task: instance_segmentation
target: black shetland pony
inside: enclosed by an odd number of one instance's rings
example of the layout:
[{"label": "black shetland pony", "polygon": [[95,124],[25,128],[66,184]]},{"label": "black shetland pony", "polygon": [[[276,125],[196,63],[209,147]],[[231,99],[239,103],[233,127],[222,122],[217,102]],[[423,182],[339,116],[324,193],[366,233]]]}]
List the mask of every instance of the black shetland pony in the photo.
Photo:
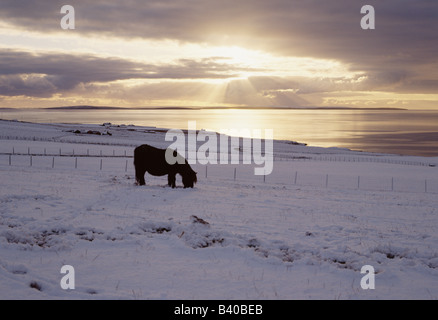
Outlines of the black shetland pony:
[{"label": "black shetland pony", "polygon": [[136,174],[136,180],[139,185],[145,185],[145,181],[144,176],[146,172],[154,176],[159,176],[168,175],[168,185],[175,189],[176,174],[181,174],[184,188],[193,187],[197,180],[196,172],[192,170],[186,159],[182,158],[176,151],[173,151],[174,158],[178,158],[178,161],[173,164],[169,164],[166,160],[166,149],[159,149],[145,144],[134,149],[134,163]]}]

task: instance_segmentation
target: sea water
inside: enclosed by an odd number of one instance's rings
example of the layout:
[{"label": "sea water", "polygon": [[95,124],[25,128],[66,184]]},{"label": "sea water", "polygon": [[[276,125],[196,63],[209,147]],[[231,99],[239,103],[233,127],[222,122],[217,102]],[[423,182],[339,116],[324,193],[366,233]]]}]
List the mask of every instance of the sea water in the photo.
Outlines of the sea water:
[{"label": "sea water", "polygon": [[416,110],[386,110],[372,109],[368,110],[336,109],[323,110],[318,109],[207,109],[84,109],[4,109],[0,111],[0,119],[15,120],[43,123],[74,123],[101,124],[107,122],[115,124],[129,124],[174,129],[187,129],[189,121],[196,121],[198,129],[212,130],[220,133],[232,129],[247,129],[251,131],[255,129],[273,129],[275,140],[290,140],[314,146],[329,147],[341,147],[355,150],[423,156],[438,156],[438,111]]}]

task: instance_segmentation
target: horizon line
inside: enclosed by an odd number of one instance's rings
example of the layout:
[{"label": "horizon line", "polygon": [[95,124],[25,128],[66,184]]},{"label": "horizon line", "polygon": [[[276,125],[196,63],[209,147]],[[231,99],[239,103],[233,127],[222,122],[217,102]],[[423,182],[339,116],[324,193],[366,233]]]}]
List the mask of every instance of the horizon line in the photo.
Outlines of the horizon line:
[{"label": "horizon line", "polygon": [[252,110],[401,110],[414,110],[416,109],[411,109],[396,107],[353,107],[331,106],[324,107],[322,106],[293,107],[285,106],[213,106],[209,107],[191,106],[161,106],[139,107],[129,107],[107,106],[78,105],[76,106],[67,106],[23,108],[0,108],[0,110],[29,109],[52,110],[209,110],[234,109],[245,110],[243,109]]}]

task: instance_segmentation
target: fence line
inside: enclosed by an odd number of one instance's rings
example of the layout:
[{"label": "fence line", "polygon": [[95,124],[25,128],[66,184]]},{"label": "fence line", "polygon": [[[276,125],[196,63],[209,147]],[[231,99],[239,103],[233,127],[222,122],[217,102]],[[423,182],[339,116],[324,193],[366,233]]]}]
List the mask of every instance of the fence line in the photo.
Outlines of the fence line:
[{"label": "fence line", "polygon": [[63,140],[61,136],[61,138],[52,137],[50,138],[40,137],[32,136],[34,137],[26,136],[8,136],[0,135],[0,140],[8,140],[31,141],[41,141],[46,142],[69,143],[74,144],[97,145],[106,145],[117,146],[134,147],[138,146],[138,143],[122,143],[112,141],[110,142],[85,141],[73,141]]},{"label": "fence line", "polygon": [[[350,155],[330,154],[320,155],[302,154],[298,152],[287,155],[283,154],[276,154],[272,155],[274,161],[317,161],[340,162],[364,162],[383,163],[403,165],[422,166],[438,166],[438,163],[433,163],[424,161],[420,161],[396,159],[390,159],[391,155],[387,155],[377,154],[372,156],[362,155]],[[47,141],[51,142],[90,145],[112,146],[121,147],[137,147],[139,143],[98,142],[78,141],[67,141],[57,138],[31,137],[9,136],[0,136],[0,139],[7,140],[43,141]],[[74,147],[71,152],[64,149],[64,154],[62,154],[61,148],[59,148],[59,155],[67,155],[85,156],[85,154],[77,154]],[[32,155],[56,155],[54,154],[47,154],[45,147],[44,149],[44,153],[34,154]],[[118,155],[121,157],[131,157],[134,155],[126,155],[126,149],[124,155]],[[12,147],[12,154],[20,154],[15,152],[15,147]],[[220,155],[218,152],[217,157],[218,162],[220,159]],[[91,155],[88,148],[87,150],[87,156]],[[113,156],[117,156],[115,153],[115,149],[113,149]],[[30,147],[28,147],[28,154],[30,154]],[[101,149],[99,153],[103,153]],[[1,154],[9,154],[7,153],[0,153]],[[27,154],[22,152],[21,154]]]},{"label": "fence line", "polygon": [[[296,171],[291,172],[288,176],[283,175],[273,181],[269,175],[255,176],[243,169],[238,171],[237,166],[230,165],[226,168],[222,167],[220,171],[216,170],[208,170],[211,166],[205,165],[205,179],[213,178],[237,181],[260,182],[272,182],[276,184],[290,185],[313,186],[329,188],[345,188],[372,191],[386,191],[426,193],[438,194],[438,180],[426,179],[409,179],[401,177],[386,177],[346,174],[338,174],[308,173]],[[81,170],[86,165],[87,170],[93,170],[98,171],[109,170],[117,172],[134,172],[132,157],[128,156],[92,156],[78,155],[72,156],[21,154],[8,154],[6,163],[10,166],[14,166],[70,169]],[[67,159],[72,159],[72,161],[67,161]],[[230,171],[230,175],[225,173]]]},{"label": "fence line", "polygon": [[[381,163],[416,166],[425,166],[436,167],[437,163],[427,163],[419,161],[413,161],[393,159],[384,158],[380,158],[377,156],[372,157],[332,156],[308,157],[295,157],[287,158],[279,156],[274,156],[273,161],[313,161],[336,162],[347,162],[370,163]],[[123,158],[133,158],[133,155],[129,155],[125,149],[122,154],[116,154],[116,150],[112,149],[112,154],[104,154],[102,150],[99,150],[99,154],[90,155],[90,149],[86,149],[86,153],[79,153],[73,149],[65,150],[67,149],[58,148],[58,153],[48,153],[45,147],[43,153],[31,153],[30,147],[28,147],[27,152],[16,152],[15,147],[12,147],[12,152],[0,152],[0,155],[23,155],[44,156],[85,157],[110,157],[114,158],[118,157]]]},{"label": "fence line", "polygon": [[438,163],[429,163],[418,161],[407,160],[391,159],[385,158],[392,155],[382,156],[373,156],[369,157],[365,156],[356,156],[347,155],[349,156],[331,155],[327,155],[325,156],[293,156],[289,157],[283,156],[274,156],[274,161],[313,161],[336,162],[348,162],[371,163],[383,163],[404,165],[421,166],[429,166],[433,167],[438,166]]},{"label": "fence line", "polygon": [[[28,155],[16,154],[8,154],[8,166],[26,166],[25,162],[30,167],[34,167],[34,157],[43,158],[51,158],[51,161],[46,161],[46,165],[45,168],[49,167],[53,169],[57,167],[57,163],[60,168],[71,168],[78,169],[79,159],[99,159],[98,163],[100,172],[105,168],[104,164],[103,159],[115,158],[116,159],[125,159],[124,170],[126,173],[128,170],[128,165],[132,159],[126,159],[133,157],[125,156],[127,157],[121,156],[68,156],[64,155],[60,156],[58,155],[54,156],[44,155],[36,155],[32,154]],[[69,157],[75,161],[70,164],[65,165],[65,163],[61,166],[59,165],[59,161],[55,161],[55,159],[68,159]],[[13,158],[17,157],[21,159],[27,156],[29,158],[28,162],[21,160],[18,164],[13,163]],[[48,162],[51,165],[47,165]],[[89,162],[86,163],[89,164]]]},{"label": "fence line", "polygon": [[47,152],[47,148],[44,148],[44,151],[42,153],[32,152],[31,151],[30,147],[27,148],[27,152],[16,152],[16,148],[12,147],[12,152],[0,152],[0,155],[14,155],[21,156],[25,155],[34,156],[45,156],[80,157],[111,157],[115,158],[119,157],[124,158],[133,158],[133,155],[129,155],[125,149],[123,154],[116,154],[116,150],[112,149],[112,154],[103,154],[103,150],[99,150],[99,154],[90,155],[90,149],[86,149],[86,153],[79,153],[73,148],[68,150],[60,148],[55,148],[59,151],[55,152]]}]

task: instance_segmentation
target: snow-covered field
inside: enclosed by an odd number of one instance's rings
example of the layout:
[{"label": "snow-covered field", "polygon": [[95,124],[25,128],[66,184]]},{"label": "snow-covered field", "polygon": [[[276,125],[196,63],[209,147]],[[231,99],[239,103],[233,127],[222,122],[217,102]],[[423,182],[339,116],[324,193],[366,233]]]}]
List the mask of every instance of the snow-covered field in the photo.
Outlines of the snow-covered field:
[{"label": "snow-covered field", "polygon": [[[438,158],[429,158],[374,154],[333,148],[327,149],[295,145],[280,141],[274,142],[274,172],[267,176],[254,176],[252,165],[194,165],[199,181],[194,189],[169,188],[165,177],[146,176],[146,186],[135,186],[132,156],[134,146],[145,143],[160,147],[166,147],[163,130],[141,127],[107,125],[39,124],[0,120],[0,299],[438,299]],[[361,267],[369,264],[375,269],[375,289],[364,290],[361,286]],[[75,289],[63,290],[60,284],[65,275],[60,270],[65,265],[73,266]],[[99,131],[105,135],[85,134],[87,130]]]}]

